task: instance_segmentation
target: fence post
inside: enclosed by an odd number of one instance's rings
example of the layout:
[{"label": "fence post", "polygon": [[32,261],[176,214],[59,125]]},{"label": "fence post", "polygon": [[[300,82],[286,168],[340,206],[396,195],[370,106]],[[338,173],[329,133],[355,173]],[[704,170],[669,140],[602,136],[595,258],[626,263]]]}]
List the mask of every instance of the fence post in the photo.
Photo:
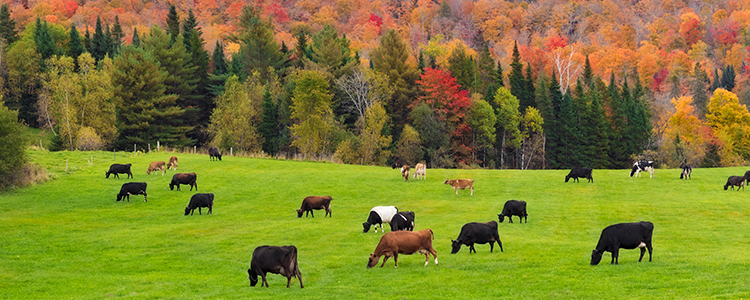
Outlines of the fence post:
[{"label": "fence post", "polygon": [[160,151],[160,141],[157,141],[157,152]]},{"label": "fence post", "polygon": [[150,143],[148,143],[148,153],[150,153],[151,152]]},{"label": "fence post", "polygon": [[40,144],[40,150],[43,149],[42,140],[42,139],[39,140]]},{"label": "fence post", "polygon": [[194,154],[196,154],[196,150],[197,146],[194,146],[193,153]]},{"label": "fence post", "polygon": [[136,144],[134,142],[134,153],[137,152]]},{"label": "fence post", "polygon": [[230,156],[233,156],[233,147],[230,147]]}]

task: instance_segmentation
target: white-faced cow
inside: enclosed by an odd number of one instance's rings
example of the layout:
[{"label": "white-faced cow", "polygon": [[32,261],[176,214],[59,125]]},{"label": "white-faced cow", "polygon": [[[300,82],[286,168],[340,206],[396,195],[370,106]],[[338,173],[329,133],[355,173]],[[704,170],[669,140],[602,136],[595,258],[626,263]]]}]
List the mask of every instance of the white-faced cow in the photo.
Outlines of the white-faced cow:
[{"label": "white-faced cow", "polygon": [[508,217],[509,223],[513,223],[512,220],[512,216],[519,216],[519,224],[526,218],[526,223],[528,222],[526,206],[526,202],[517,200],[509,200],[505,202],[503,210],[501,214],[498,214],[499,222],[502,223],[505,217]]},{"label": "white-faced cow", "polygon": [[287,288],[289,288],[292,276],[298,278],[300,282],[300,287],[304,288],[301,277],[301,273],[298,266],[297,255],[297,247],[291,246],[261,246],[256,248],[253,252],[250,269],[248,269],[248,273],[251,286],[255,286],[258,282],[257,276],[261,276],[262,279],[261,286],[269,287],[266,277],[267,273],[279,274],[288,278]]},{"label": "white-faced cow", "polygon": [[300,209],[296,210],[299,218],[301,218],[304,213],[307,218],[308,214],[314,216],[313,210],[318,210],[325,209],[326,213],[324,217],[329,215],[332,217],[330,205],[332,198],[331,196],[309,196],[304,198]]},{"label": "white-faced cow", "polygon": [[724,190],[727,190],[731,185],[731,189],[734,190],[735,185],[736,186],[738,192],[741,188],[744,190],[745,177],[741,176],[730,176],[727,182],[724,186]]},{"label": "white-faced cow", "polygon": [[654,162],[652,161],[639,161],[634,163],[632,169],[630,173],[630,177],[637,176],[635,177],[640,177],[640,172],[643,171],[648,171],[650,175],[649,178],[655,177],[654,170]]},{"label": "white-faced cow", "polygon": [[417,163],[414,169],[413,179],[426,179],[426,165],[421,163]]},{"label": "white-faced cow", "polygon": [[178,173],[173,175],[172,179],[169,185],[170,190],[174,190],[175,185],[178,191],[180,190],[180,185],[183,184],[190,185],[191,192],[194,186],[197,192],[197,177],[196,173]]},{"label": "white-faced cow", "polygon": [[414,227],[415,213],[411,211],[407,211],[405,212],[399,212],[393,216],[390,222],[391,231],[397,231],[402,230],[413,231]]},{"label": "white-faced cow", "polygon": [[374,252],[370,254],[367,266],[369,268],[376,266],[381,256],[385,256],[381,266],[382,268],[389,257],[394,257],[395,267],[398,267],[397,262],[398,254],[406,254],[423,253],[426,257],[425,267],[429,262],[429,256],[431,253],[434,257],[436,266],[438,264],[437,253],[432,246],[432,242],[434,235],[431,229],[426,229],[419,231],[391,231],[382,236]]},{"label": "white-faced cow", "polygon": [[219,150],[215,147],[210,147],[208,151],[210,158],[210,160],[218,159],[220,161],[222,160],[222,156],[219,152]]},{"label": "white-faced cow", "polygon": [[582,178],[586,178],[589,180],[586,182],[593,182],[592,171],[592,170],[593,169],[589,168],[576,167],[572,169],[571,170],[567,176],[566,174],[565,180],[566,184],[568,182],[570,178],[574,178],[574,182],[579,182],[579,177]]},{"label": "white-faced cow", "polygon": [[394,215],[398,213],[398,209],[394,206],[377,206],[372,208],[369,214],[368,218],[366,222],[362,223],[364,229],[362,233],[367,233],[374,224],[376,234],[378,225],[380,225],[382,233],[384,232],[383,223],[390,223]]},{"label": "white-faced cow", "polygon": [[126,174],[129,176],[126,178],[133,178],[133,175],[131,171],[131,165],[133,164],[112,164],[107,172],[105,172],[106,178],[110,178],[108,177],[112,174],[114,174],[114,178],[119,178],[119,174]]},{"label": "white-faced cow", "polygon": [[484,244],[489,243],[491,248],[491,253],[493,252],[494,244],[496,241],[500,248],[501,252],[503,252],[502,243],[500,240],[498,232],[498,223],[494,221],[492,221],[485,223],[474,222],[465,224],[461,229],[461,231],[457,239],[452,241],[452,249],[451,253],[454,254],[460,250],[461,245],[465,245],[469,246],[469,251],[476,253],[474,246],[474,244]]},{"label": "white-faced cow", "polygon": [[401,174],[404,179],[404,180],[408,182],[409,178],[410,168],[411,167],[407,165],[403,165],[401,169]]},{"label": "white-faced cow", "polygon": [[452,180],[447,178],[444,184],[452,186],[454,189],[457,196],[458,192],[458,189],[467,189],[467,188],[471,190],[471,194],[472,196],[474,191],[473,186],[474,179],[456,179]]},{"label": "white-faced cow", "polygon": [[164,175],[166,162],[162,161],[155,161],[150,163],[147,172],[147,173],[149,176],[151,172],[155,172],[153,173],[158,174],[158,170],[162,172],[162,175]]},{"label": "white-faced cow", "polygon": [[199,193],[192,196],[188,206],[185,209],[185,216],[189,215],[187,214],[193,215],[195,209],[198,208],[199,210],[199,215],[201,215],[201,207],[207,207],[208,211],[207,215],[212,213],[212,209],[214,198],[214,193]]},{"label": "white-faced cow", "polygon": [[140,194],[144,195],[144,202],[147,202],[147,192],[146,194],[147,183],[143,182],[129,182],[131,183],[126,183],[122,185],[121,189],[117,196],[117,201],[124,200],[122,199],[126,198],[129,203],[129,195],[136,195]]},{"label": "white-faced cow", "polygon": [[688,164],[682,164],[680,167],[682,170],[680,177],[680,179],[684,179],[686,180],[690,179],[692,170],[691,166]]},{"label": "white-faced cow", "polygon": [[647,247],[649,254],[649,261],[651,261],[652,251],[652,237],[654,226],[651,222],[642,221],[635,223],[623,223],[611,225],[605,228],[602,232],[599,240],[595,249],[592,253],[591,260],[591,265],[596,265],[600,262],[605,251],[612,252],[612,264],[618,264],[619,248],[628,249],[633,249],[640,248],[640,255],[639,262],[641,262]]},{"label": "white-faced cow", "polygon": [[169,170],[174,170],[176,171],[178,164],[178,159],[176,156],[172,156],[169,158],[169,162],[167,164],[166,168]]}]

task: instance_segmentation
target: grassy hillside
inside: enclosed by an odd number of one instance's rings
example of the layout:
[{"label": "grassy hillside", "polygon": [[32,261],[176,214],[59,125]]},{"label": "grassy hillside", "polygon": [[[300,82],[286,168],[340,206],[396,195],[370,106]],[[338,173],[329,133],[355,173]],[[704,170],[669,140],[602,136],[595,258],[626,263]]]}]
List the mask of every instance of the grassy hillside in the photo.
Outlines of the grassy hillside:
[{"label": "grassy hillside", "polygon": [[[728,175],[742,175],[747,168],[695,169],[691,181],[679,181],[679,170],[656,169],[656,179],[627,177],[629,170],[594,170],[594,183],[563,183],[567,171],[427,170],[427,180],[403,182],[398,171],[388,168],[227,157],[222,161],[209,161],[208,156],[179,154],[179,172],[197,172],[199,191],[217,195],[212,215],[182,216],[193,190],[169,191],[168,184],[172,174],[146,176],[148,162],[168,159],[170,153],[138,154],[102,152],[59,152],[31,151],[32,160],[48,166],[56,181],[0,195],[0,299],[91,299],[120,298],[143,299],[330,299],[476,299],[492,297],[519,299],[750,298],[747,270],[750,254],[750,207],[747,191],[724,191],[722,187]],[[424,255],[400,256],[398,269],[390,259],[384,268],[366,269],[366,261],[382,234],[361,231],[371,207],[390,204],[416,213],[416,229],[432,228],[440,264],[424,266]],[[655,224],[653,262],[637,263],[638,250],[622,250],[619,266],[609,265],[610,253],[606,253],[600,266],[589,266],[590,255],[603,228],[613,223],[649,220]],[[470,254],[465,246],[458,254],[450,254],[450,242],[467,222],[496,220],[505,201],[513,198],[528,201],[529,223],[500,224],[499,231],[505,252],[489,253],[489,245],[477,245],[477,254]],[[275,274],[268,277],[270,288],[250,287],[247,276],[252,250],[259,245],[297,245],[305,289],[294,280],[290,289],[285,288],[286,278]],[[295,212],[305,195],[332,195],[332,218],[323,218],[324,211],[316,211],[315,218],[297,218]],[[131,196],[130,203],[114,201],[122,183],[141,180],[148,183],[148,203],[140,196]],[[134,180],[103,178],[108,166],[112,163],[133,163]],[[442,184],[446,178],[475,178],[475,195],[463,190],[456,196],[450,187]],[[69,159],[69,172],[64,172],[65,159]]]}]

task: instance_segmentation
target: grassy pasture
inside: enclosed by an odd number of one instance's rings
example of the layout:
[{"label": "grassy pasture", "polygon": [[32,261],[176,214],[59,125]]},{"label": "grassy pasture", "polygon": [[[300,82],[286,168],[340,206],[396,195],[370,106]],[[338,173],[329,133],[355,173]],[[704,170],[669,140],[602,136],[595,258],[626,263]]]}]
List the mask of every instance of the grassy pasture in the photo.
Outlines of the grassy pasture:
[{"label": "grassy pasture", "polygon": [[[132,154],[120,152],[115,161],[111,152],[51,152],[31,150],[33,160],[46,166],[57,179],[41,185],[0,194],[0,298],[7,299],[332,299],[467,299],[496,298],[529,299],[641,299],[750,298],[750,191],[725,191],[721,188],[729,175],[742,175],[747,168],[694,169],[692,181],[679,181],[679,170],[656,169],[656,179],[627,177],[629,170],[594,170],[594,183],[564,183],[565,170],[455,170],[427,169],[427,180],[403,182],[398,171],[390,168],[229,157],[218,163],[203,155],[178,154],[180,161],[178,172],[197,172],[199,191],[216,194],[213,215],[182,216],[192,193],[184,184],[181,191],[169,191],[170,175],[145,175],[149,161],[167,160],[171,153]],[[416,230],[432,228],[440,264],[424,266],[424,255],[400,256],[398,269],[390,259],[383,268],[366,269],[367,258],[377,244],[382,233],[362,233],[362,227],[371,207],[388,204],[416,212]],[[599,266],[589,266],[590,255],[603,228],[613,223],[647,220],[655,223],[653,262],[637,263],[639,250],[621,250],[620,265],[609,265],[610,253],[606,253]],[[474,255],[464,246],[458,254],[450,254],[450,242],[467,222],[496,220],[504,202],[510,198],[528,201],[529,223],[500,223],[499,231],[505,252],[489,253],[489,245],[478,245]],[[300,289],[297,280],[287,290],[285,277],[272,274],[267,278],[271,288],[250,287],[246,272],[253,249],[259,245],[296,245],[305,289]],[[307,195],[332,195],[332,218],[323,218],[324,211],[315,211],[316,218],[297,218],[295,210]],[[149,201],[144,204],[142,196],[131,196],[131,202],[115,202],[120,185],[132,181],[147,181]],[[112,163],[133,163],[134,179],[104,179],[105,170]],[[461,189],[456,197],[451,187],[442,184],[446,178],[475,178],[475,195]],[[66,157],[69,161],[69,172],[64,172]],[[86,163],[93,154],[93,167]]]}]

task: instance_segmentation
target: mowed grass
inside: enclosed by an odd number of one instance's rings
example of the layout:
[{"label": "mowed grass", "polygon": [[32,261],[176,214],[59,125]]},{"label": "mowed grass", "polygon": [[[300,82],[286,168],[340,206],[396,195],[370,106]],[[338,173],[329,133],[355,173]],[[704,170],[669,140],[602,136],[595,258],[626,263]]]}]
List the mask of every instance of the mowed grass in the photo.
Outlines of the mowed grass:
[{"label": "mowed grass", "polygon": [[[656,178],[628,178],[629,170],[594,170],[594,183],[563,183],[568,170],[459,170],[427,169],[427,180],[402,181],[398,171],[391,168],[245,158],[224,156],[224,161],[210,161],[207,155],[179,154],[179,172],[197,172],[199,191],[216,194],[213,215],[182,215],[192,193],[184,184],[181,191],[169,191],[168,184],[174,171],[161,175],[145,175],[149,161],[167,160],[171,153],[133,154],[104,152],[62,152],[30,151],[33,160],[47,166],[56,179],[48,183],[0,194],[0,299],[332,299],[471,299],[494,298],[531,299],[639,299],[750,298],[750,191],[724,191],[722,187],[729,175],[742,175],[747,168],[694,169],[692,181],[679,181],[679,170],[656,169]],[[424,255],[400,255],[397,269],[390,258],[385,267],[366,268],[367,256],[372,253],[383,233],[362,233],[362,226],[372,206],[389,205],[416,212],[416,230],[432,228],[440,265],[424,265]],[[600,266],[589,266],[590,255],[603,228],[614,223],[648,220],[655,224],[653,262],[637,263],[639,250],[621,250],[619,265],[610,265],[610,254],[606,252]],[[457,237],[463,223],[495,221],[505,201],[513,198],[528,202],[529,223],[498,224],[504,252],[489,253],[489,245],[477,245],[475,255],[464,246],[458,254],[450,254],[450,240]],[[295,279],[287,290],[284,276],[269,274],[270,288],[250,287],[247,274],[253,249],[259,245],[296,245],[305,289]],[[295,217],[303,198],[310,195],[332,195],[332,218],[323,218],[324,211],[315,211],[315,217]],[[130,202],[114,201],[122,183],[141,180],[148,183],[148,203],[140,196],[131,196]],[[111,163],[132,163],[135,179],[104,179],[104,174]],[[475,178],[475,195],[460,189],[458,195],[444,183],[446,178]],[[64,172],[66,157],[69,161],[69,172]],[[93,167],[86,163],[93,155]]]}]

